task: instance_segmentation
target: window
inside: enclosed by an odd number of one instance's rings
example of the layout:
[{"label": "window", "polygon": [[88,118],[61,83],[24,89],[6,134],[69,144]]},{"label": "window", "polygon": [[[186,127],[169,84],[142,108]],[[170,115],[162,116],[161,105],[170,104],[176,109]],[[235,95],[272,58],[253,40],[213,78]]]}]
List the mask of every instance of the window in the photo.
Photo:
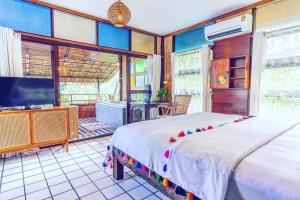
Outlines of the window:
[{"label": "window", "polygon": [[299,119],[300,113],[300,42],[300,29],[291,31],[278,33],[271,35],[267,35],[266,54],[267,63],[262,78],[262,89],[260,114],[266,117],[276,119],[294,120]]},{"label": "window", "polygon": [[146,95],[146,93],[149,93],[151,88],[149,86],[148,76],[147,65],[147,60],[142,58],[131,58],[130,63],[131,63],[130,68],[130,77],[131,97],[131,101],[135,101],[139,102],[143,101]]},{"label": "window", "polygon": [[42,44],[30,42],[22,41],[22,55],[23,71],[24,77],[41,78],[52,78],[52,49],[53,49],[51,45]]},{"label": "window", "polygon": [[192,95],[192,99],[188,111],[188,113],[198,112],[202,111],[202,104],[203,100],[202,95],[203,90],[202,81],[202,52],[200,48],[196,50],[188,51],[189,52],[177,53],[175,55],[175,59],[174,82],[174,95]]},{"label": "window", "polygon": [[136,58],[131,58],[131,76],[130,81],[132,91],[133,90],[146,90],[146,85],[150,84],[148,83],[147,66],[147,61],[146,59]]}]

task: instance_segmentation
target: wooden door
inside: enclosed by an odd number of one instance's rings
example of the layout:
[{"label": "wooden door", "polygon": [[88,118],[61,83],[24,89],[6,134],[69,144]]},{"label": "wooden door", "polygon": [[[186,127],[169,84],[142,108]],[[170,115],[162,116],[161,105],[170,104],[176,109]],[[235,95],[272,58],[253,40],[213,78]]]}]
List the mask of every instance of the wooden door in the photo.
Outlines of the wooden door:
[{"label": "wooden door", "polygon": [[220,89],[229,88],[229,77],[230,59],[218,59],[212,61],[211,74],[211,85],[212,89]]}]

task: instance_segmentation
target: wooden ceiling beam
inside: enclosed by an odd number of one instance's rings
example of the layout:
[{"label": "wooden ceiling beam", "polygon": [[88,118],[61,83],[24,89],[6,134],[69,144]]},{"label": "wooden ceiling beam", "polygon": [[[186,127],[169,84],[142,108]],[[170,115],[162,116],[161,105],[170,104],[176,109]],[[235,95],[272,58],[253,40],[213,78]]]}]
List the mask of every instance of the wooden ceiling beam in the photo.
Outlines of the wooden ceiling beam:
[{"label": "wooden ceiling beam", "polygon": [[277,1],[279,0],[262,0],[260,1],[249,5],[232,11],[218,16],[201,22],[195,24],[181,29],[167,34],[163,37],[167,37],[171,36],[184,32],[191,30],[197,27],[203,26],[203,25],[216,22],[239,14],[247,11],[261,6],[267,4]]},{"label": "wooden ceiling beam", "polygon": [[22,36],[22,40],[33,42],[36,42],[50,44],[55,44],[63,46],[78,48],[85,49],[85,50],[98,51],[106,53],[111,53],[115,54],[131,56],[133,57],[148,58],[146,57],[152,54],[150,54],[132,51],[117,49],[101,46],[90,44],[78,42],[62,39],[45,36],[38,35],[34,34],[17,31],[18,34],[19,32]]}]

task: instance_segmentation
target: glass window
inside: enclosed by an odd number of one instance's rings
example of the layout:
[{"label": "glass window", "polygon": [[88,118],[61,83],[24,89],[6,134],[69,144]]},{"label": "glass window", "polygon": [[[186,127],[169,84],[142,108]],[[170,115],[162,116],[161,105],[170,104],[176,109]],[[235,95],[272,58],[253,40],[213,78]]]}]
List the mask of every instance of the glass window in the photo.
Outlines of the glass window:
[{"label": "glass window", "polygon": [[41,78],[52,78],[52,49],[53,49],[51,45],[42,44],[30,42],[22,41],[22,57],[23,69],[24,77]]},{"label": "glass window", "polygon": [[277,119],[295,120],[300,118],[300,83],[299,79],[300,75],[300,43],[295,41],[300,41],[300,29],[296,31],[274,35],[267,38],[267,50],[266,54],[267,64],[262,76],[262,89],[260,115],[270,118]]},{"label": "glass window", "polygon": [[132,39],[132,51],[135,51],[145,53],[154,54],[154,48],[155,38],[152,36],[144,34],[138,32],[132,31],[131,37]]},{"label": "glass window", "polygon": [[202,83],[202,52],[200,48],[196,50],[188,51],[189,52],[177,53],[175,55],[175,63],[174,84],[174,95],[192,95],[192,99],[187,113],[202,112],[202,105],[203,101],[202,94],[203,90]]},{"label": "glass window", "polygon": [[138,58],[131,58],[131,79],[130,77],[131,83],[131,89],[134,90],[142,90],[149,89],[145,86],[149,84],[147,72],[147,61],[146,59]]}]

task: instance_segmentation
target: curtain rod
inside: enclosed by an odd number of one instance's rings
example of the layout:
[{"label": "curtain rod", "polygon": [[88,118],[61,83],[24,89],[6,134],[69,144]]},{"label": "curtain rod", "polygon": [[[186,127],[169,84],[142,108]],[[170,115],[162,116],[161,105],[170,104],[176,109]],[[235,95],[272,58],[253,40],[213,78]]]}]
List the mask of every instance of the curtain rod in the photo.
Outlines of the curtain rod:
[{"label": "curtain rod", "polygon": [[273,37],[279,36],[283,34],[291,34],[297,32],[299,32],[300,30],[300,25],[296,25],[296,26],[289,27],[278,30],[276,30],[268,32],[265,33],[266,37],[270,38]]}]

